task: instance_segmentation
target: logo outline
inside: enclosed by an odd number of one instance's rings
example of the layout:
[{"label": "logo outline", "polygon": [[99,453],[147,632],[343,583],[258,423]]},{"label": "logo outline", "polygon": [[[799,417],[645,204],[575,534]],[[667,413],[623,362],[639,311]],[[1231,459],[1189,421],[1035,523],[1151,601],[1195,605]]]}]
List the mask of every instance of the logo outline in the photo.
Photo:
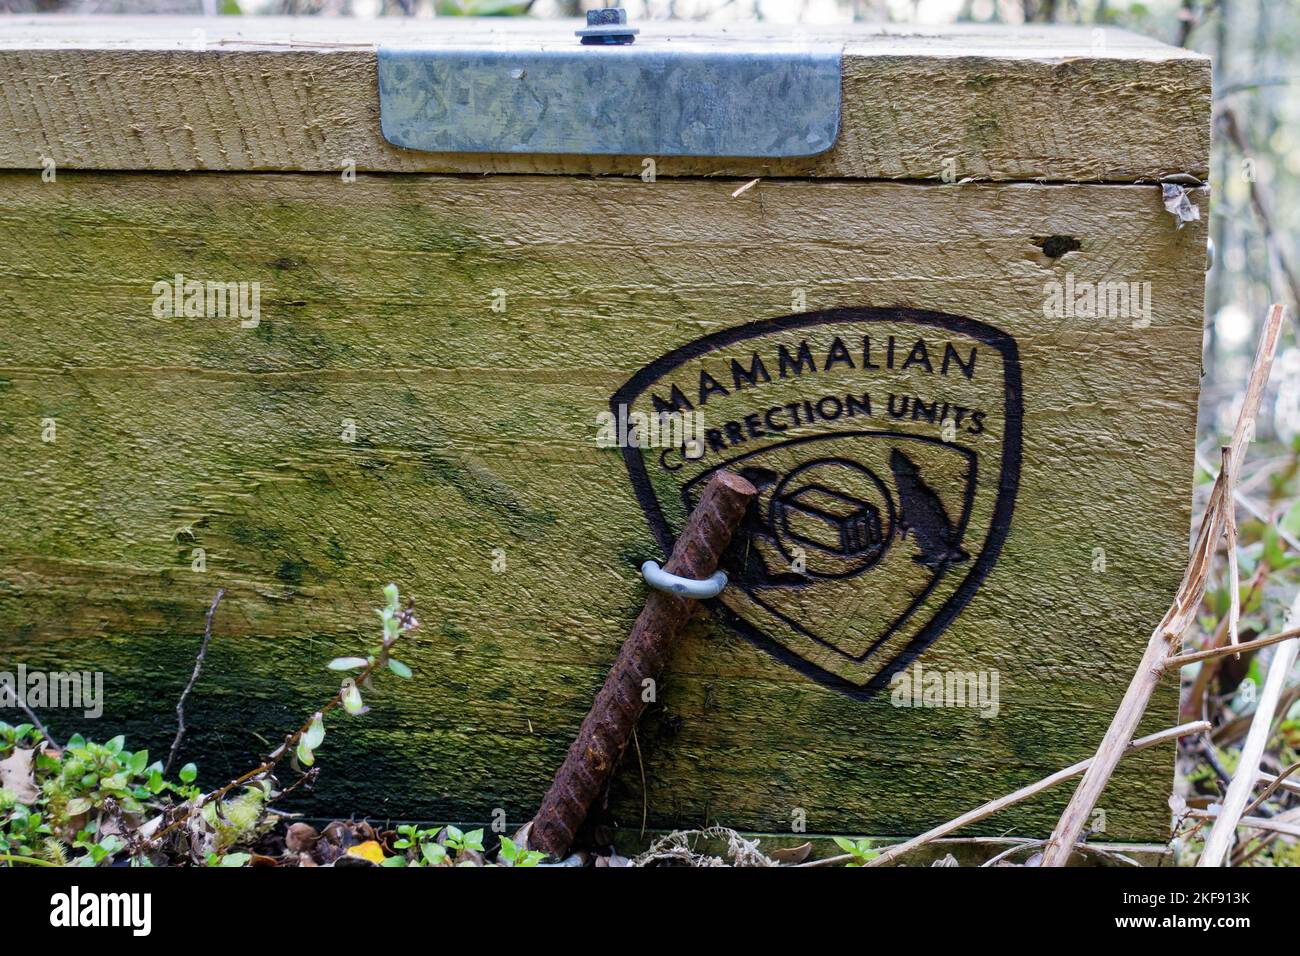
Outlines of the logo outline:
[{"label": "logo outline", "polygon": [[[941,636],[975,596],[999,558],[1010,532],[1020,481],[1023,432],[1023,386],[1018,345],[1009,334],[985,322],[950,313],[904,307],[845,307],[772,317],[723,329],[690,341],[662,355],[634,373],[610,398],[610,409],[616,416],[621,408],[627,408],[653,384],[690,361],[727,346],[779,332],[838,323],[904,323],[960,334],[995,349],[1002,358],[1004,427],[996,498],[987,536],[958,587],[904,647],[864,685],[856,684],[801,657],[715,598],[704,602],[717,619],[768,655],[822,685],[860,700],[870,699],[888,686],[893,676],[905,670]],[[646,461],[637,447],[621,448],[634,494],[652,533],[666,555],[676,541],[649,477]],[[809,435],[795,441],[813,441],[826,435]],[[716,466],[721,468],[746,454]],[[878,640],[864,656],[874,652]]]}]

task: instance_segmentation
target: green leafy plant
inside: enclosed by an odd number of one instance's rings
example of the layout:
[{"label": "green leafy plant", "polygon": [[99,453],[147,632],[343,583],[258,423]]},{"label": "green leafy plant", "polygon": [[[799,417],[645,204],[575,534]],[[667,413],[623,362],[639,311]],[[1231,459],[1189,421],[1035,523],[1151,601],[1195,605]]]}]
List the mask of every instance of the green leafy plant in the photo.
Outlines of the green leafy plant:
[{"label": "green leafy plant", "polygon": [[850,838],[836,836],[833,841],[852,858],[845,865],[849,867],[862,867],[879,855],[878,851],[873,850],[869,839],[860,839],[854,840]]},{"label": "green leafy plant", "polygon": [[386,859],[382,865],[391,866],[446,866],[462,862],[467,851],[482,852],[484,830],[480,829],[465,832],[454,826],[449,825],[444,828],[422,828],[412,825],[403,825],[396,828],[397,837],[393,842],[393,848],[403,852],[399,855]]},{"label": "green leafy plant", "polygon": [[447,849],[462,853],[468,850],[482,852],[484,848],[482,841],[484,832],[481,828],[465,833],[455,826],[447,825],[444,843]]},{"label": "green leafy plant", "polygon": [[11,790],[0,791],[0,864],[29,863],[56,865],[98,866],[110,860],[128,846],[122,835],[136,828],[144,817],[171,804],[175,798],[191,800],[200,792],[183,780],[187,775],[191,783],[197,772],[192,764],[182,770],[180,784],[165,780],[161,762],[150,762],[147,750],[127,751],[122,735],[98,744],[75,733],[62,748],[55,746],[30,724],[11,725],[0,722],[0,759],[6,759],[23,750],[30,765],[30,778],[17,794]]},{"label": "green leafy plant", "polygon": [[508,837],[502,836],[500,840],[500,846],[499,857],[512,866],[519,867],[530,867],[537,866],[544,858],[544,854],[538,851],[521,848]]}]

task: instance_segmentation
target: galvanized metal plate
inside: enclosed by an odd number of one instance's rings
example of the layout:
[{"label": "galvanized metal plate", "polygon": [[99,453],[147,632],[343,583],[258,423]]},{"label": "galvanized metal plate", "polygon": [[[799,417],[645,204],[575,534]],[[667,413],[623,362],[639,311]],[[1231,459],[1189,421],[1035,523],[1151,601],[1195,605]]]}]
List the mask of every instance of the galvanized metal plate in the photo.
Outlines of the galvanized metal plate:
[{"label": "galvanized metal plate", "polygon": [[382,133],[394,146],[433,152],[637,155],[641,156],[798,157],[816,155],[833,146],[840,128],[841,48],[798,44],[758,47],[657,42],[615,47],[583,47],[575,40],[572,48],[438,49],[379,48],[378,77]]}]

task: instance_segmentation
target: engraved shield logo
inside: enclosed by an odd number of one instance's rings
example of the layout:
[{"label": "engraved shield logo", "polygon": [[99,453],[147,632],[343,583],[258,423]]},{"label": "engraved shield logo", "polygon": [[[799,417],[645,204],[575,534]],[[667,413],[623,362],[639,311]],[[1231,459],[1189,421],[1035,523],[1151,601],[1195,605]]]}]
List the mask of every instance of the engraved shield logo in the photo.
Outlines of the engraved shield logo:
[{"label": "engraved shield logo", "polygon": [[722,563],[732,582],[712,604],[730,626],[781,661],[837,690],[863,698],[875,694],[940,636],[977,592],[997,559],[1012,524],[1021,458],[1022,395],[1018,351],[1012,338],[988,324],[960,316],[901,308],[845,308],[764,320],[718,332],[690,342],[642,368],[611,398],[611,411],[619,420],[677,417],[690,423],[695,439],[655,448],[632,443],[622,449],[633,487],[659,544],[667,552],[713,470],[724,466],[747,477],[760,492]]}]

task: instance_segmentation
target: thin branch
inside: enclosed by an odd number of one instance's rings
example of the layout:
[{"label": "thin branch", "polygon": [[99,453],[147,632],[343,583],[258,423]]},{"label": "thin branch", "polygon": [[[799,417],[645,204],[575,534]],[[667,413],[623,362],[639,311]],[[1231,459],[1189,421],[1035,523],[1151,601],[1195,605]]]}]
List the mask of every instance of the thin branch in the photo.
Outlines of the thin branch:
[{"label": "thin branch", "polygon": [[[1300,540],[1291,534],[1249,498],[1237,487],[1234,479],[1234,501],[1265,525],[1272,525],[1279,537],[1293,552],[1300,554]],[[1212,479],[1217,481],[1219,474],[1209,466],[1208,462],[1197,452],[1196,460],[1199,467],[1210,475]]]},{"label": "thin branch", "polygon": [[[1093,764],[1094,756],[1074,764],[1038,781],[989,802],[904,842],[890,847],[865,865],[870,866],[882,866],[915,849],[995,814],[1009,807],[1022,802],[1062,782],[1085,772]],[[1121,755],[1138,752],[1185,735],[1205,732],[1211,727],[1207,721],[1194,721],[1131,741],[1122,751]],[[827,866],[845,862],[853,858],[850,853],[814,861],[801,866]]]},{"label": "thin branch", "polygon": [[[1234,825],[1228,832],[1234,832],[1236,826],[1244,826],[1269,831],[1300,838],[1300,824],[1286,823],[1263,817],[1247,817],[1243,816],[1236,818]],[[1191,811],[1188,815],[1197,818],[1214,820],[1214,827],[1211,832],[1211,838],[1220,825],[1220,821],[1224,819],[1222,812],[1217,815],[1204,811]],[[1197,866],[1211,866],[1220,864],[1204,863],[1198,862]],[[1201,859],[1205,859],[1204,852]],[[1207,841],[1207,851],[1209,846]]]},{"label": "thin branch", "polygon": [[[1271,725],[1286,682],[1300,650],[1300,640],[1293,639],[1280,645],[1274,655],[1245,741],[1242,746],[1236,772],[1224,798],[1220,812],[1208,836],[1197,867],[1221,866],[1235,838],[1236,828],[1243,819],[1247,803],[1258,779],[1261,759],[1271,734]],[[1294,624],[1300,617],[1300,593],[1297,593],[1288,615],[1288,623]]]},{"label": "thin branch", "polygon": [[[1211,682],[1218,671],[1220,659],[1211,659],[1209,663],[1199,669],[1188,694],[1182,705],[1182,713],[1188,717],[1200,716],[1204,717],[1208,714],[1205,704]],[[1260,559],[1251,581],[1245,601],[1248,605],[1261,590],[1270,570],[1267,560]],[[1224,647],[1227,637],[1227,618],[1223,617],[1220,621],[1209,643],[1209,649],[1216,650]]]},{"label": "thin branch", "polygon": [[48,742],[57,748],[59,745],[43,724],[37,715],[20,696],[17,703],[35,727]]},{"label": "thin branch", "polygon": [[[1234,647],[1239,644],[1240,594],[1240,579],[1237,555],[1237,527],[1235,507],[1226,507],[1224,511],[1224,528],[1225,548],[1228,559],[1228,585],[1230,593],[1230,603],[1228,617],[1228,643]],[[1221,474],[1229,487],[1235,489],[1236,475],[1231,446],[1225,446],[1221,449],[1222,455]]]},{"label": "thin branch", "polygon": [[[1221,748],[1225,748],[1246,734],[1254,717],[1255,711],[1252,710],[1233,719],[1217,728],[1211,735],[1214,743]],[[1284,715],[1296,701],[1300,699],[1300,684],[1287,689],[1278,706],[1278,711]]]},{"label": "thin branch", "polygon": [[[1283,835],[1276,831],[1268,831],[1261,834],[1253,835],[1249,841],[1242,843],[1232,857],[1230,865],[1235,867],[1243,865],[1275,842]],[[1272,818],[1275,822],[1288,824],[1300,822],[1300,810],[1292,809]]]},{"label": "thin branch", "polygon": [[1296,762],[1285,768],[1281,774],[1273,778],[1262,794],[1243,810],[1243,816],[1249,816],[1256,810],[1275,792],[1280,788],[1285,788],[1286,778],[1300,768],[1300,762]]},{"label": "thin branch", "polygon": [[186,729],[184,714],[184,706],[187,698],[199,677],[211,638],[213,618],[218,605],[225,593],[225,588],[219,588],[206,614],[204,634],[189,681],[181,693],[176,706],[178,727],[164,767],[163,775],[168,776],[183,739]]},{"label": "thin branch", "polygon": [[1300,783],[1284,779],[1297,767],[1300,767],[1300,763],[1286,769],[1282,774],[1277,776],[1267,773],[1261,772],[1259,776],[1260,781],[1269,784],[1279,784],[1281,788],[1296,794],[1300,794]]},{"label": "thin branch", "polygon": [[1204,660],[1215,659],[1245,651],[1253,651],[1300,636],[1300,628],[1291,628],[1272,635],[1261,637],[1233,646],[1223,646],[1192,652],[1170,657],[1163,663],[1166,670],[1176,670]]}]

